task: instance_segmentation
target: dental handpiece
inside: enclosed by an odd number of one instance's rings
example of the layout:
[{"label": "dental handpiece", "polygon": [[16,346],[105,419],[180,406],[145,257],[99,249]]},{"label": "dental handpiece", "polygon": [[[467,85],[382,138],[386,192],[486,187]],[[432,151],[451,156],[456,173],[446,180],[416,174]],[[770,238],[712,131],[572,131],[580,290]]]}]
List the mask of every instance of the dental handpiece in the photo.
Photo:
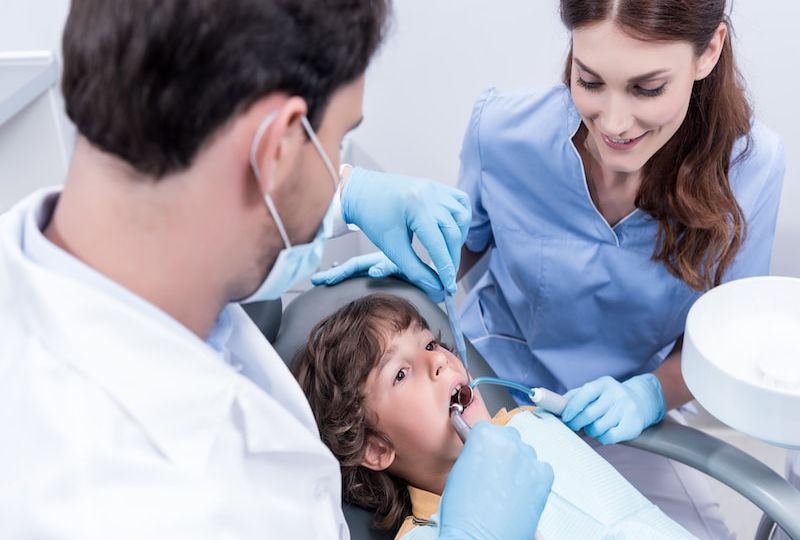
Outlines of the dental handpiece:
[{"label": "dental handpiece", "polygon": [[452,404],[450,407],[450,419],[452,425],[462,442],[465,442],[470,433],[471,429],[462,416],[463,408],[460,404]]}]

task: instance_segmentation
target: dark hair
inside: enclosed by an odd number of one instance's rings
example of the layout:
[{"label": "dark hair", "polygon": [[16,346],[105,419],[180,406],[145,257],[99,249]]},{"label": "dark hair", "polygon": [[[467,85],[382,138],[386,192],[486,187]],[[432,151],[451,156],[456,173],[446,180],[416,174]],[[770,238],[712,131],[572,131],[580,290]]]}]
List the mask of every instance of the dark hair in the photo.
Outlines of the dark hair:
[{"label": "dark hair", "polygon": [[[752,111],[745,94],[743,83],[735,63],[731,40],[731,25],[725,10],[726,0],[561,0],[561,18],[569,30],[611,19],[631,37],[647,41],[684,41],[692,44],[698,56],[705,51],[720,24],[725,23],[729,30],[717,65],[708,77],[694,83],[687,116],[678,131],[645,165],[636,204],[659,222],[658,237],[653,259],[663,263],[671,273],[696,290],[703,290],[718,284],[744,241],[746,224],[729,182],[729,167],[736,161],[744,158],[750,146],[750,123]],[[732,161],[733,144],[742,136],[748,136],[745,150]],[[572,58],[570,53],[565,70],[565,83],[570,86]]]},{"label": "dark hair", "polygon": [[407,482],[385,471],[374,471],[361,465],[369,437],[378,437],[391,446],[391,442],[386,435],[375,429],[377,418],[365,407],[363,388],[369,374],[377,366],[387,347],[389,338],[412,327],[428,329],[427,323],[412,305],[399,297],[379,294],[373,294],[354,301],[324,319],[313,328],[306,346],[295,359],[295,373],[315,416],[322,440],[340,461],[343,481],[343,496],[346,501],[375,511],[374,526],[383,529],[397,529],[411,512],[410,498],[407,489]]},{"label": "dark hair", "polygon": [[362,75],[385,33],[392,0],[73,0],[63,36],[64,70],[62,84],[67,113],[81,134],[99,149],[122,158],[142,174],[158,177],[189,167],[199,149],[226,122],[265,95],[278,90],[306,99],[311,123],[317,126],[332,93]]}]

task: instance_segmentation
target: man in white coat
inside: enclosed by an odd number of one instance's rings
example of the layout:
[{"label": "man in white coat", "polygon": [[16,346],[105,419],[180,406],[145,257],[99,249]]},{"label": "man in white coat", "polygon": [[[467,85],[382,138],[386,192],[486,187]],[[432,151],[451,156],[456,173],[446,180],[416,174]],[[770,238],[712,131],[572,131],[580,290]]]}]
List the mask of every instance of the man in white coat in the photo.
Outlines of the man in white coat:
[{"label": "man in white coat", "polygon": [[[318,264],[323,242],[346,222],[357,224],[381,246],[397,229],[408,244],[413,234],[446,228],[450,218],[462,232],[469,222],[462,194],[438,185],[367,172],[343,186],[336,171],[341,138],[360,121],[365,68],[384,35],[390,0],[74,0],[65,30],[63,92],[68,113],[80,134],[64,188],[36,192],[0,218],[0,525],[0,537],[17,539],[346,538],[338,464],[321,442],[309,406],[284,364],[236,302],[277,297]],[[481,425],[475,427],[449,480],[442,502],[442,538],[531,538],[552,481],[552,473],[510,429]],[[457,253],[464,235],[443,233],[425,247]],[[421,262],[410,261],[400,269],[408,275],[419,275]],[[448,259],[453,280],[458,261]]]}]

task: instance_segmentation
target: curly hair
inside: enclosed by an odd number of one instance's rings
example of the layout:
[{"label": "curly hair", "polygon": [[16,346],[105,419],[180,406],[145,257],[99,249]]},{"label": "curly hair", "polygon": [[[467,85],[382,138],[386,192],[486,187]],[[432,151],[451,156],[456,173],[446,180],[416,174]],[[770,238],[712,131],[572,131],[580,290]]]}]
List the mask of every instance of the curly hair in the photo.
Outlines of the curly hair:
[{"label": "curly hair", "polygon": [[410,303],[398,297],[380,294],[373,294],[352,302],[321,321],[313,328],[306,346],[298,354],[295,361],[295,374],[311,406],[323,441],[340,461],[343,481],[343,497],[346,501],[375,511],[374,526],[385,530],[396,529],[411,512],[411,505],[406,482],[386,471],[375,471],[361,465],[370,437],[376,437],[393,446],[388,437],[376,429],[377,418],[365,407],[363,390],[368,375],[377,366],[387,347],[389,338],[410,328],[429,329],[428,324]]}]

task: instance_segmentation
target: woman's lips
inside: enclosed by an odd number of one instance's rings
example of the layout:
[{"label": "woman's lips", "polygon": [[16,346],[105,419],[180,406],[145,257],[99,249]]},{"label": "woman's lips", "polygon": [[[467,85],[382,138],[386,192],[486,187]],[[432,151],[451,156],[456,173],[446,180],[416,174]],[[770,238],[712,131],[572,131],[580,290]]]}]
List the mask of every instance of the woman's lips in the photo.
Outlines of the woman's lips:
[{"label": "woman's lips", "polygon": [[601,134],[602,139],[606,145],[615,150],[624,151],[629,150],[635,147],[649,132],[646,132],[635,139],[620,139],[611,137],[605,134]]}]

